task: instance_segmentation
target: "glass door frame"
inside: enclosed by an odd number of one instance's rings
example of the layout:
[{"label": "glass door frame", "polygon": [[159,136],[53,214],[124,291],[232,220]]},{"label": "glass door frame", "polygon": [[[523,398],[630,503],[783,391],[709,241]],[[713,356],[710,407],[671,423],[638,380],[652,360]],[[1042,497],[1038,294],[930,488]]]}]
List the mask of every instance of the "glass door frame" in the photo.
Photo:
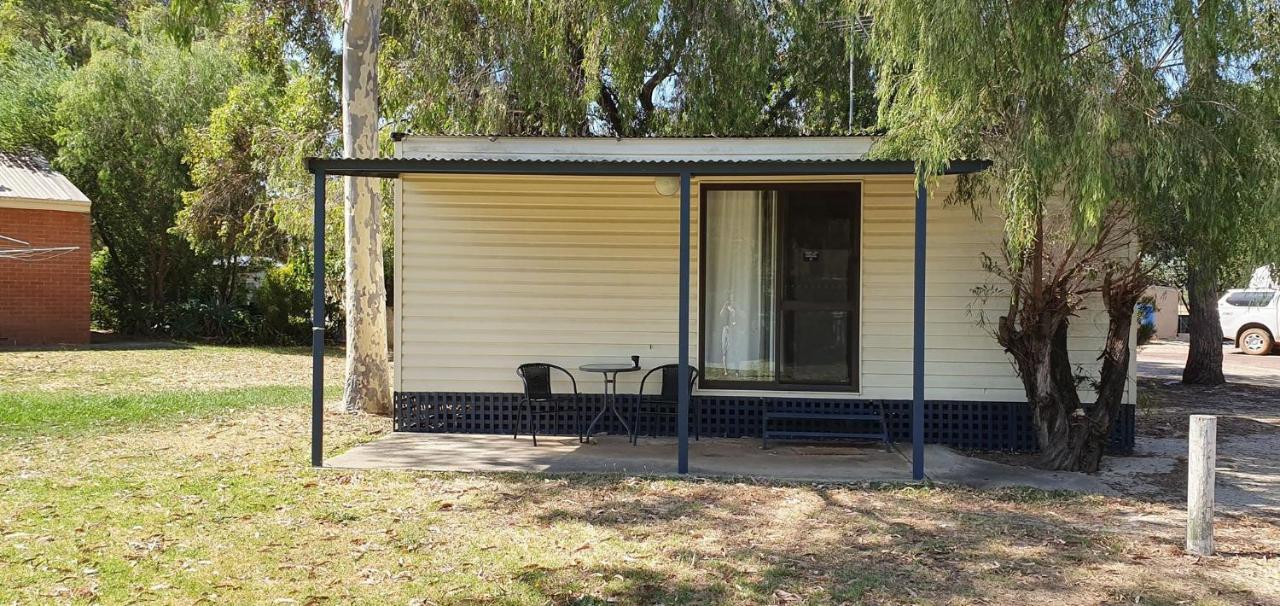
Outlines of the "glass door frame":
[{"label": "glass door frame", "polygon": [[[851,237],[855,258],[853,279],[856,291],[852,299],[849,343],[850,385],[789,383],[779,382],[777,372],[783,345],[781,335],[774,341],[773,361],[776,376],[770,381],[707,380],[705,368],[699,375],[698,388],[709,390],[737,390],[758,391],[859,393],[861,389],[861,363],[862,259],[862,211],[863,201],[861,181],[803,182],[754,182],[748,181],[726,182],[714,181],[699,183],[698,256],[698,361],[706,360],[707,278],[707,193],[713,191],[753,191],[770,190],[782,192],[805,191],[827,191],[848,192],[853,198],[853,229]],[[773,313],[774,331],[780,331],[783,326],[780,287],[775,287],[771,302]],[[776,286],[782,284],[782,255],[779,254],[774,266]],[[782,225],[774,225],[776,239],[783,235]],[[778,204],[788,204],[786,195],[780,197]],[[780,208],[778,213],[780,220],[784,213]]]}]

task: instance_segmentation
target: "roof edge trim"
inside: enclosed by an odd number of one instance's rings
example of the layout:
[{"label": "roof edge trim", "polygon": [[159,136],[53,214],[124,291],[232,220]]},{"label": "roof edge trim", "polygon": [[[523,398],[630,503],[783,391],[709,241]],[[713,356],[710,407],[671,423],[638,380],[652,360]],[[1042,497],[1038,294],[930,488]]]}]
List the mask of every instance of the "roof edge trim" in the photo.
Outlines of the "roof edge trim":
[{"label": "roof edge trim", "polygon": [[0,196],[0,208],[13,209],[59,211],[64,212],[87,213],[91,212],[91,202],[87,200],[66,200],[7,197]]},{"label": "roof edge trim", "polygon": [[[409,158],[309,158],[305,159],[306,169],[313,174],[322,173],[333,176],[358,176],[376,178],[396,178],[404,174],[429,174],[433,173],[480,174],[609,176],[656,176],[689,173],[695,176],[706,175],[825,175],[838,174],[861,175],[892,174],[916,174],[916,162],[901,160],[754,160],[736,161],[714,160],[704,161],[688,160],[666,161],[584,160],[413,159]],[[943,174],[953,175],[981,172],[992,164],[987,160],[956,160],[949,163]]]}]

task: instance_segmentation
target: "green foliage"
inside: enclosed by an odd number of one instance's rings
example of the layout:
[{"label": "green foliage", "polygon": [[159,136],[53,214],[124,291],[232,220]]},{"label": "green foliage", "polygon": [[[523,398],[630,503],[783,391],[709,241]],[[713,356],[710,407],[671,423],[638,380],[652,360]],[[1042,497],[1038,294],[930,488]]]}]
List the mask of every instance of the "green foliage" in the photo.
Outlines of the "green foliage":
[{"label": "green foliage", "polygon": [[96,27],[102,25],[124,27],[128,16],[135,8],[147,4],[139,0],[0,0],[0,57],[7,55],[15,48],[24,44],[57,54],[76,66],[83,65],[90,56]]},{"label": "green foliage", "polygon": [[1153,337],[1155,332],[1155,326],[1148,324],[1140,323],[1137,328],[1137,343],[1139,346],[1148,344]]},{"label": "green foliage", "polygon": [[576,0],[536,3],[511,0],[482,0],[429,3],[391,0],[386,4],[380,65],[383,113],[401,130],[423,133],[584,134],[651,135],[655,134],[750,135],[846,132],[848,117],[848,58],[855,57],[855,130],[870,125],[875,110],[870,95],[870,69],[853,34],[836,26],[844,14],[844,3],[837,0],[802,2],[729,2]]},{"label": "green foliage", "polygon": [[222,100],[239,71],[227,54],[211,44],[197,44],[187,53],[151,35],[131,36],[119,31],[109,45],[95,50],[90,61],[63,85],[55,116],[59,125],[57,166],[93,200],[92,216],[96,239],[108,250],[101,274],[111,285],[98,291],[118,298],[102,302],[116,309],[114,329],[134,333],[152,331],[155,317],[170,303],[188,297],[200,286],[199,273],[210,263],[192,251],[186,240],[171,231],[182,204],[182,192],[192,187],[184,157],[188,150],[186,130],[204,124],[211,109]]},{"label": "green foliage", "polygon": [[210,256],[218,261],[209,270],[214,274],[217,302],[229,305],[237,300],[242,280],[245,258],[281,257],[285,249],[284,237],[276,227],[267,189],[267,170],[271,161],[260,142],[269,132],[275,101],[272,83],[263,77],[247,79],[231,88],[224,103],[210,112],[208,124],[187,129],[186,135],[188,147],[186,158],[194,188],[182,194],[185,206],[177,215],[175,229],[183,235],[197,253]]},{"label": "green foliage", "polygon": [[90,310],[91,322],[95,329],[104,329],[120,325],[120,318],[116,304],[123,299],[120,294],[115,288],[115,284],[107,270],[110,259],[108,250],[103,246],[93,251],[90,260],[90,281],[91,297]]},{"label": "green foliage", "polygon": [[0,150],[32,149],[51,159],[58,149],[53,137],[58,127],[50,108],[57,104],[59,87],[71,76],[71,70],[61,53],[34,46],[24,41],[17,41],[7,54],[0,54],[0,109]]},{"label": "green foliage", "polygon": [[1220,282],[1239,283],[1259,264],[1274,262],[1280,252],[1280,148],[1280,76],[1268,61],[1266,28],[1255,29],[1254,23],[1267,23],[1266,14],[1256,11],[1264,6],[1248,2],[1217,1],[1200,3],[1174,2],[1170,26],[1180,37],[1182,65],[1167,76],[1168,86],[1164,100],[1152,112],[1151,145],[1146,151],[1152,177],[1149,181],[1146,234],[1153,256],[1175,260],[1191,268],[1204,268]]},{"label": "green foliage", "polygon": [[169,3],[169,10],[164,13],[163,23],[165,31],[180,45],[184,47],[190,46],[199,31],[206,28],[211,29],[216,27],[222,23],[228,3],[223,0],[174,0]]},{"label": "green foliage", "polygon": [[964,193],[993,193],[1005,222],[1011,257],[1017,260],[1035,241],[1037,223],[1052,196],[1067,199],[1070,232],[1086,239],[1096,236],[1111,205],[1128,198],[1133,166],[1127,157],[1158,89],[1158,70],[1143,62],[1143,50],[1155,43],[1150,30],[1136,25],[1160,18],[1151,2],[1118,3],[1102,0],[1061,3],[920,2],[913,0],[867,0],[860,7],[876,19],[870,46],[879,63],[880,126],[888,132],[879,153],[922,160],[927,174],[937,173],[950,159],[976,157],[994,160],[992,169],[979,178],[984,182]]},{"label": "green foliage", "polygon": [[259,287],[255,293],[254,306],[258,319],[256,342],[270,344],[288,344],[305,343],[309,340],[311,295],[310,270],[303,255],[298,255],[288,264],[267,270]]},{"label": "green foliage", "polygon": [[1157,309],[1156,301],[1153,297],[1145,296],[1139,300],[1139,306],[1137,311],[1135,312],[1138,323],[1137,328],[1137,345],[1146,345],[1153,337],[1155,333],[1155,325],[1146,323],[1141,321],[1145,316],[1147,309],[1152,310],[1153,314]]}]

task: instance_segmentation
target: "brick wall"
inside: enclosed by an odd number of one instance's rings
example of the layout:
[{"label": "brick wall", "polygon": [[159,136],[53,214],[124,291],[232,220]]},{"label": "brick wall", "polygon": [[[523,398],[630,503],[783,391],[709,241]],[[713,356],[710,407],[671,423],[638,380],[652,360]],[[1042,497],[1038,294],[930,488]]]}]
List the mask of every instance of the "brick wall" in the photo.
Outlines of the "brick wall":
[{"label": "brick wall", "polygon": [[89,264],[90,252],[90,219],[87,213],[40,210],[0,208],[0,235],[27,241],[34,247],[79,246],[78,250],[52,259],[33,261],[24,261],[0,258],[0,345],[80,344],[89,342],[90,308]]}]

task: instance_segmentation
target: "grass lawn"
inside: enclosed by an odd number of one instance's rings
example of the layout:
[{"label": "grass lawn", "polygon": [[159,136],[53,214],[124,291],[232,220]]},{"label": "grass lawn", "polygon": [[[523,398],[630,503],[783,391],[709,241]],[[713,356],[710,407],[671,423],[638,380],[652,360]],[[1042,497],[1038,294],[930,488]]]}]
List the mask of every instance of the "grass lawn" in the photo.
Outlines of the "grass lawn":
[{"label": "grass lawn", "polygon": [[[1220,556],[1195,560],[1181,555],[1182,529],[1178,511],[1164,504],[1023,490],[980,491],[948,487],[784,485],[764,482],[337,471],[307,468],[309,362],[303,350],[198,347],[158,351],[0,352],[0,603],[130,602],[313,604],[1027,604],[1229,604],[1280,603],[1280,521],[1255,518],[1222,519],[1219,529]],[[387,419],[329,413],[326,418],[330,455],[389,430]]]}]

